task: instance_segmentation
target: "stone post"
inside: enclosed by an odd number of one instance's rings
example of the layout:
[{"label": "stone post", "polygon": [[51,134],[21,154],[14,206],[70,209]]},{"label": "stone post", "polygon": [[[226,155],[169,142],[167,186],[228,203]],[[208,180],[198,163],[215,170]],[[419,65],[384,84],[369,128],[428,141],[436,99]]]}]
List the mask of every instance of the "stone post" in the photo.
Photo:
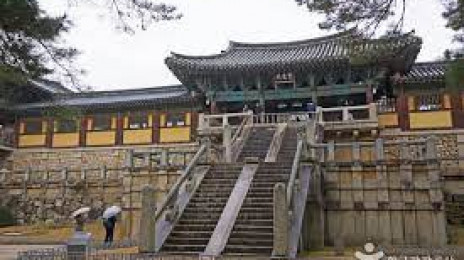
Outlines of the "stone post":
[{"label": "stone post", "polygon": [[126,155],[125,162],[125,167],[129,168],[133,168],[134,162],[133,157],[134,159],[134,151],[131,149],[132,150],[128,150]]},{"label": "stone post", "polygon": [[383,161],[385,156],[384,155],[384,140],[380,138],[377,138],[375,142],[375,158],[377,162]]},{"label": "stone post", "polygon": [[107,178],[107,169],[105,165],[102,165],[100,169],[100,177],[103,181],[104,180]]},{"label": "stone post", "polygon": [[412,172],[411,155],[407,145],[404,141],[400,145],[400,168],[401,180],[402,184],[406,186],[406,188],[410,188],[412,184]]},{"label": "stone post", "polygon": [[352,159],[355,164],[359,164],[361,160],[361,147],[359,142],[353,142],[352,145]]},{"label": "stone post", "polygon": [[286,257],[288,253],[288,227],[289,223],[288,208],[286,196],[286,189],[285,184],[281,183],[277,183],[274,187],[274,211],[273,230],[274,236],[273,247],[273,251],[272,255],[275,257]]},{"label": "stone post", "polygon": [[225,162],[230,163],[232,162],[232,150],[231,143],[232,133],[231,126],[227,124],[228,125],[224,125],[223,140],[224,154]]},{"label": "stone post", "polygon": [[334,141],[330,141],[328,144],[327,149],[327,162],[333,163],[334,161],[335,163],[335,145]]},{"label": "stone post", "polygon": [[161,153],[161,157],[160,162],[161,166],[167,166],[168,164],[168,150],[166,149],[162,149]]},{"label": "stone post", "polygon": [[142,206],[141,211],[140,225],[139,236],[139,248],[140,252],[155,252],[156,248],[156,222],[155,218],[156,210],[155,193],[155,189],[151,186],[147,185],[142,188],[141,197]]}]

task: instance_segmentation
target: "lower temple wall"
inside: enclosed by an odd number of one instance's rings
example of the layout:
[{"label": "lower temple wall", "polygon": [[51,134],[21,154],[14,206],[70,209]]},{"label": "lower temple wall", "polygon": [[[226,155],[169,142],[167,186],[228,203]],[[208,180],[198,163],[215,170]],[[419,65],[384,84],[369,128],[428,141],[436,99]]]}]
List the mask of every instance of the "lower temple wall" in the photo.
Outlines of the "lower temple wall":
[{"label": "lower temple wall", "polygon": [[[129,223],[138,223],[137,215],[140,209],[140,191],[145,184],[152,184],[156,191],[156,204],[160,204],[171,187],[176,181],[181,171],[193,156],[197,148],[196,144],[171,146],[157,146],[113,148],[73,149],[57,149],[39,150],[35,149],[19,150],[13,153],[8,160],[12,170],[8,173],[0,175],[0,206],[8,207],[17,218],[18,224],[33,224],[46,222],[58,224],[69,223],[72,211],[84,206],[92,207],[89,217],[93,219],[99,218],[106,207],[119,204],[131,219]],[[129,149],[141,155],[132,159],[132,168],[125,167]],[[128,229],[126,234],[135,234],[135,227],[131,224],[119,226]],[[164,164],[160,166],[160,160],[165,160]],[[151,154],[151,158],[145,154]]]},{"label": "lower temple wall", "polygon": [[445,245],[447,241],[446,228],[446,220],[443,193],[439,178],[440,172],[437,164],[428,164],[423,162],[418,164],[400,165],[385,165],[327,166],[323,171],[324,179],[323,183],[325,211],[324,230],[325,245],[332,246],[341,241],[345,246],[361,246],[370,241],[385,245],[403,245],[436,246]]}]

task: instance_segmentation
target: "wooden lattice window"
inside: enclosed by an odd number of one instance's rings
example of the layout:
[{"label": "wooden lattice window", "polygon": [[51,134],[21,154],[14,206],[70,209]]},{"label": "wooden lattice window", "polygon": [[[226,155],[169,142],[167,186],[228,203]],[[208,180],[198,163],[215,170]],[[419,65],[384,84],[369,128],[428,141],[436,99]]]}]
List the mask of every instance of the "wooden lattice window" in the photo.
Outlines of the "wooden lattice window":
[{"label": "wooden lattice window", "polygon": [[112,126],[112,119],[111,115],[94,115],[92,119],[92,126],[91,130],[98,131],[102,131],[111,130]]},{"label": "wooden lattice window", "polygon": [[168,115],[167,113],[166,127],[187,126],[186,125],[186,115],[183,113],[169,113]]},{"label": "wooden lattice window", "polygon": [[73,119],[60,119],[55,122],[55,132],[60,133],[72,133],[77,132],[78,128],[78,121]]},{"label": "wooden lattice window", "polygon": [[43,122],[40,120],[31,120],[29,121],[25,121],[24,124],[24,134],[42,134],[43,130],[42,128]]},{"label": "wooden lattice window", "polygon": [[129,114],[128,121],[128,128],[131,129],[142,129],[150,127],[149,122],[149,118],[148,113],[144,112],[141,112],[137,113],[133,113]]},{"label": "wooden lattice window", "polygon": [[427,94],[429,95],[424,95],[416,96],[415,100],[416,100],[415,104],[416,110],[421,111],[431,111],[438,110],[442,109],[443,104],[442,103],[441,95],[439,94]]}]

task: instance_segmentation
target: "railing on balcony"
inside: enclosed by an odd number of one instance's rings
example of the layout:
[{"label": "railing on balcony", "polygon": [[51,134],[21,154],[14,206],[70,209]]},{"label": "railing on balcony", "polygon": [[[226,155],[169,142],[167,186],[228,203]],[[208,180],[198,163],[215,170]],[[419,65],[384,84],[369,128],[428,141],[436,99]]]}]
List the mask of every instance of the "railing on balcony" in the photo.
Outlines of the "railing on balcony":
[{"label": "railing on balcony", "polygon": [[376,104],[377,108],[377,112],[380,114],[387,113],[392,113],[396,112],[396,104],[397,102],[396,98],[383,98],[379,100],[378,100]]},{"label": "railing on balcony", "polygon": [[376,104],[372,103],[367,105],[357,106],[349,106],[330,108],[318,108],[319,116],[319,122],[325,129],[338,130],[358,128],[374,128],[378,126],[378,117],[376,108]]}]

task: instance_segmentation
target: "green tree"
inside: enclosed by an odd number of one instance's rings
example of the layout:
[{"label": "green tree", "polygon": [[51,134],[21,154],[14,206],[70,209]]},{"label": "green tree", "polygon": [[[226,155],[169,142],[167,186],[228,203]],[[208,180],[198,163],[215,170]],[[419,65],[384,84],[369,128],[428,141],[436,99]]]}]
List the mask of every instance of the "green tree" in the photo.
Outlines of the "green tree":
[{"label": "green tree", "polygon": [[[381,24],[388,23],[390,33],[396,33],[400,32],[403,26],[406,15],[407,3],[412,0],[295,0],[299,5],[306,6],[310,12],[320,13],[325,15],[325,20],[318,24],[321,29],[329,29],[344,30],[347,28],[356,26],[361,31],[369,35],[374,34]],[[457,32],[455,40],[463,41],[464,15],[464,0],[436,0],[443,4],[445,11],[441,14],[447,21],[446,27],[451,29]]]},{"label": "green tree", "polygon": [[[81,90],[81,86],[78,81],[78,77],[82,71],[73,66],[73,60],[78,53],[77,49],[62,44],[61,36],[73,27],[66,14],[54,18],[41,9],[38,0],[0,0],[0,86],[22,84],[29,79],[39,79],[51,73],[57,73],[67,79],[69,84],[77,90]],[[100,5],[107,10],[109,15],[114,15],[117,19],[115,26],[125,32],[132,33],[139,29],[145,29],[153,22],[165,20],[179,19],[181,16],[175,7],[161,3],[155,3],[149,0],[98,0],[94,1],[88,0],[67,0],[70,4],[81,5],[88,1]]]}]

